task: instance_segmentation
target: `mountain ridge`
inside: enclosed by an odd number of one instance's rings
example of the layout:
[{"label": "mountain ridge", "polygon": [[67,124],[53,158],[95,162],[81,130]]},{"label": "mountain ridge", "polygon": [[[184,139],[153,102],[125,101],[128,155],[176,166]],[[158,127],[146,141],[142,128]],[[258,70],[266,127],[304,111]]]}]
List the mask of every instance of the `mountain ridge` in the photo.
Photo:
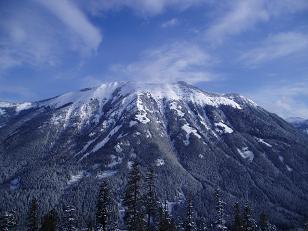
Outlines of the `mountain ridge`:
[{"label": "mountain ridge", "polygon": [[[150,165],[154,166],[159,179],[159,196],[175,203],[177,197],[193,192],[198,213],[206,215],[213,206],[210,199],[215,187],[221,187],[227,202],[250,200],[257,212],[266,209],[276,223],[283,225],[300,223],[305,215],[308,204],[308,183],[304,174],[308,161],[307,137],[301,134],[293,127],[276,115],[268,112],[244,97],[234,94],[212,94],[183,83],[169,84],[111,83],[80,91],[68,93],[32,104],[23,110],[5,109],[5,115],[0,116],[0,157],[5,169],[0,176],[0,192],[11,206],[16,200],[16,196],[23,192],[18,201],[24,205],[30,196],[40,194],[47,198],[44,207],[44,211],[69,201],[86,214],[93,216],[90,209],[93,204],[98,182],[106,178],[120,193],[125,182],[125,176],[130,168],[132,161],[139,161],[143,169]],[[33,188],[42,189],[41,193]]]}]

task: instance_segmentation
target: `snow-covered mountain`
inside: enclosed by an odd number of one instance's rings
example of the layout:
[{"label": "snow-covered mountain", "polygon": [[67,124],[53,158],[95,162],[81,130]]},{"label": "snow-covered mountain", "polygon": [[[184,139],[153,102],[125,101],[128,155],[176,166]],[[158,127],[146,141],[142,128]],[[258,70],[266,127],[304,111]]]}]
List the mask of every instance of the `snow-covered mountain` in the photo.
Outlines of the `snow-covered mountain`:
[{"label": "snow-covered mountain", "polygon": [[306,119],[299,117],[292,117],[285,119],[295,127],[303,132],[303,133],[308,134],[308,119]]},{"label": "snow-covered mountain", "polygon": [[98,186],[101,179],[108,179],[116,191],[115,195],[120,199],[127,173],[133,161],[139,161],[144,172],[149,165],[154,166],[158,177],[158,188],[160,197],[168,200],[170,205],[174,205],[185,198],[188,193],[193,193],[197,211],[206,215],[213,209],[213,191],[218,186],[222,189],[225,199],[230,205],[227,211],[235,201],[251,201],[257,213],[263,210],[269,213],[273,221],[280,224],[295,224],[303,222],[308,206],[308,182],[307,177],[308,155],[308,138],[278,116],[268,112],[248,99],[236,94],[227,94],[221,95],[209,93],[182,82],[171,84],[151,84],[128,82],[113,82],[75,92],[71,92],[43,101],[27,103],[0,103],[0,161],[1,165],[0,182],[0,207],[5,210],[9,206],[17,207],[21,213],[31,197],[35,196],[41,200],[42,209],[46,211],[55,206],[72,203],[84,214],[92,215]]}]

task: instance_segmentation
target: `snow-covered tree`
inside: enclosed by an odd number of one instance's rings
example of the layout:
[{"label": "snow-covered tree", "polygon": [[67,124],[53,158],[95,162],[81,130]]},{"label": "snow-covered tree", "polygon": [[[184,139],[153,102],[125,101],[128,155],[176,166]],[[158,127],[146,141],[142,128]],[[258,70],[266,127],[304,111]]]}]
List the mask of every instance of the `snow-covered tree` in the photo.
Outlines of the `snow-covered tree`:
[{"label": "snow-covered tree", "polygon": [[169,216],[166,200],[163,206],[163,204],[160,204],[159,209],[159,219],[158,230],[161,231],[176,231],[177,229],[176,225],[173,219],[171,219],[170,214]]},{"label": "snow-covered tree", "polygon": [[232,230],[235,231],[243,231],[243,226],[242,219],[241,215],[240,206],[238,202],[236,202],[234,206],[234,218],[232,226]]},{"label": "snow-covered tree", "polygon": [[225,224],[226,223],[224,217],[224,203],[221,197],[221,191],[218,187],[215,191],[216,207],[216,215],[215,226],[215,230],[219,231],[223,231],[228,230]]},{"label": "snow-covered tree", "polygon": [[15,229],[17,225],[17,219],[16,217],[15,212],[11,211],[12,212],[3,212],[5,213],[1,214],[0,221],[0,230],[2,231],[6,231],[15,230]]},{"label": "snow-covered tree", "polygon": [[154,225],[155,225],[155,221],[154,221],[157,215],[158,205],[158,201],[156,193],[155,184],[155,176],[154,169],[152,168],[150,168],[147,173],[145,178],[145,182],[146,192],[144,196],[144,199],[147,216],[147,228],[148,230],[152,230]]},{"label": "snow-covered tree", "polygon": [[129,231],[137,231],[144,230],[144,213],[142,205],[141,186],[141,174],[139,168],[138,162],[134,162],[128,176],[128,181],[126,186],[124,195],[123,204],[125,208],[124,220],[127,227]]},{"label": "snow-covered tree", "polygon": [[63,219],[62,221],[61,230],[66,231],[75,231],[79,229],[77,229],[76,212],[76,208],[73,206],[69,205],[64,207]]},{"label": "snow-covered tree", "polygon": [[43,217],[41,229],[39,230],[44,231],[56,231],[57,229],[57,224],[58,218],[57,214],[55,210],[52,210],[49,212]]},{"label": "snow-covered tree", "polygon": [[191,196],[190,195],[188,201],[187,199],[186,216],[184,224],[184,230],[187,231],[194,231],[196,230],[196,226],[194,214],[194,210]]},{"label": "snow-covered tree", "polygon": [[113,202],[112,201],[110,190],[107,183],[105,181],[101,184],[100,188],[96,207],[96,219],[97,229],[103,231],[111,230],[110,229],[112,221],[112,215],[113,211],[112,206]]},{"label": "snow-covered tree", "polygon": [[243,230],[246,231],[253,231],[257,230],[257,225],[255,219],[253,218],[251,209],[247,202],[246,202],[244,207],[243,218]]},{"label": "snow-covered tree", "polygon": [[38,204],[36,199],[35,198],[31,200],[30,206],[28,211],[27,222],[27,231],[37,231],[38,229]]}]

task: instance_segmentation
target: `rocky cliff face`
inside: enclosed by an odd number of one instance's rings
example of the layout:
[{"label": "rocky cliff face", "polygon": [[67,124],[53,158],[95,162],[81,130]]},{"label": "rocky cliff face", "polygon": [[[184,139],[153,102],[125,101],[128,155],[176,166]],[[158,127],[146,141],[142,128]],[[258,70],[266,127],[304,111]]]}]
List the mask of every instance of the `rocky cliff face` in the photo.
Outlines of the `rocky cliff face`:
[{"label": "rocky cliff face", "polygon": [[279,224],[295,224],[303,221],[308,209],[308,145],[308,138],[278,116],[268,112],[244,97],[234,94],[219,95],[206,92],[182,82],[171,84],[149,84],[125,82],[116,82],[65,94],[44,101],[18,104],[0,103],[0,197],[2,210],[15,205],[21,213],[33,195],[40,199],[42,210],[46,211],[52,207],[70,203],[75,205],[85,214],[92,216],[96,193],[100,181],[107,179],[116,191],[115,195],[120,199],[126,176],[133,161],[139,161],[144,172],[149,165],[154,166],[158,179],[157,185],[160,197],[168,200],[176,213],[176,205],[183,201],[188,193],[192,193],[199,213],[207,215],[213,208],[213,190],[219,186],[222,190],[225,201],[231,205],[236,201],[250,201],[256,212],[264,210]]}]

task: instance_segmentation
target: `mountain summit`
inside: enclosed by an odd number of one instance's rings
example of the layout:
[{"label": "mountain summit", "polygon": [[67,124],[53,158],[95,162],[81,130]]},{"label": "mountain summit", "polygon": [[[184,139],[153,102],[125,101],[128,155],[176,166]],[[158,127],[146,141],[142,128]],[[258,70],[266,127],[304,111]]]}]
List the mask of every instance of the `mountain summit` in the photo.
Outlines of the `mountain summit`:
[{"label": "mountain summit", "polygon": [[266,210],[274,222],[280,224],[294,224],[302,222],[308,207],[308,182],[307,177],[308,155],[308,138],[278,116],[265,110],[246,98],[236,94],[217,94],[209,93],[183,82],[171,84],[152,84],[128,82],[113,82],[75,92],[71,92],[46,100],[28,103],[0,103],[0,155],[1,171],[0,180],[1,206],[17,203],[23,205],[33,196],[42,199],[44,210],[70,202],[86,214],[91,214],[99,182],[105,179],[109,180],[120,196],[125,177],[133,162],[138,160],[144,172],[146,167],[153,166],[158,177],[159,196],[167,200],[171,210],[175,212],[177,204],[189,194],[193,193],[197,211],[205,216],[214,205],[211,198],[216,187],[220,187],[227,202],[251,201],[256,211]]}]

